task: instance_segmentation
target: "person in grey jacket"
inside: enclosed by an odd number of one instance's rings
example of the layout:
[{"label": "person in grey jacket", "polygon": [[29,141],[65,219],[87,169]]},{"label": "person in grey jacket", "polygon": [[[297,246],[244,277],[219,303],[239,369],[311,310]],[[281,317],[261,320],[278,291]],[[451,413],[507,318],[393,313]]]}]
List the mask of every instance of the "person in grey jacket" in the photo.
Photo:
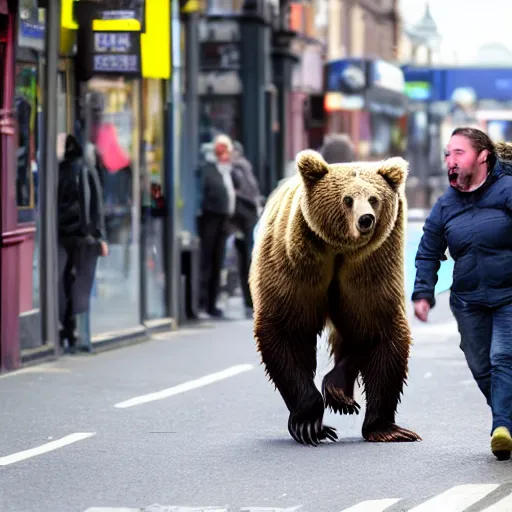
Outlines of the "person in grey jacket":
[{"label": "person in grey jacket", "polygon": [[252,318],[252,301],[248,281],[249,271],[254,240],[254,231],[261,209],[261,196],[258,184],[253,172],[252,165],[244,155],[244,148],[240,142],[235,141],[232,177],[236,193],[235,212],[230,222],[235,233],[235,246],[238,256],[239,277],[244,299],[246,317]]}]

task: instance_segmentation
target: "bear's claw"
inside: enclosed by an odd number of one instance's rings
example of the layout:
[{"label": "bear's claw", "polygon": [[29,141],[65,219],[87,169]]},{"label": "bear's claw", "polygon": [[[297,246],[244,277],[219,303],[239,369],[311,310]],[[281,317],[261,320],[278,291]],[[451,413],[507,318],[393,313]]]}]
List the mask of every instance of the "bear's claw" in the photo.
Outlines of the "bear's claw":
[{"label": "bear's claw", "polygon": [[336,433],[336,429],[322,424],[321,420],[317,420],[313,425],[310,421],[296,422],[290,422],[288,427],[290,435],[292,436],[294,440],[300,444],[318,446],[322,441],[326,440],[337,441],[338,437]]},{"label": "bear's claw", "polygon": [[379,428],[364,432],[363,437],[370,442],[410,442],[421,441],[422,439],[419,435],[414,432],[391,423],[389,426],[381,429]]},{"label": "bear's claw", "polygon": [[324,388],[324,399],[325,407],[331,409],[335,413],[350,415],[353,414],[359,414],[360,406],[353,398],[347,396],[342,389],[327,385]]}]

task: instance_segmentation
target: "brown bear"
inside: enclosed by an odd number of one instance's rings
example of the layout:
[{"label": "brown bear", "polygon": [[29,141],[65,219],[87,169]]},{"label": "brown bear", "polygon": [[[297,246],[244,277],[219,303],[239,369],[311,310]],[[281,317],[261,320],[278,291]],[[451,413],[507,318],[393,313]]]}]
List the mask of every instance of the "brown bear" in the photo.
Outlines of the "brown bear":
[{"label": "brown bear", "polygon": [[[279,391],[289,410],[288,431],[298,443],[317,445],[321,440],[337,440],[336,430],[323,424],[324,406],[343,414],[358,413],[360,407],[352,397],[357,376],[361,374],[366,396],[366,413],[362,429],[363,437],[369,441],[415,441],[421,439],[417,434],[395,424],[395,414],[407,375],[411,334],[406,315],[404,275],[404,242],[406,211],[404,184],[408,170],[407,161],[397,157],[379,162],[328,164],[317,151],[305,150],[296,155],[297,174],[276,189],[268,200],[261,218],[250,271],[249,282],[254,304],[254,335],[266,372]],[[315,385],[317,337],[327,326],[330,330],[329,340],[335,367],[323,378],[322,395]]]}]

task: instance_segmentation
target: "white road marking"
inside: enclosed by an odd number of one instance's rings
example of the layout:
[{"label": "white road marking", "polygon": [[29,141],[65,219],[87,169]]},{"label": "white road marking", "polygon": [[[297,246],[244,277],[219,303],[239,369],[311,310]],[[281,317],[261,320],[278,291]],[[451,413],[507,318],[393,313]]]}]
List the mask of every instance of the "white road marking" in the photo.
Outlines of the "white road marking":
[{"label": "white road marking", "polygon": [[52,367],[39,366],[30,367],[24,368],[0,375],[0,379],[4,379],[9,378],[20,375],[29,374],[56,374],[71,373],[71,369]]},{"label": "white road marking", "polygon": [[127,408],[158,400],[161,400],[178,394],[205,386],[213,383],[239,374],[250,370],[254,368],[254,366],[250,364],[241,364],[229,368],[220,372],[204,376],[200,378],[190,381],[156,392],[132,398],[128,400],[115,404],[114,407],[119,408]]},{"label": "white road marking", "polygon": [[409,512],[436,512],[440,511],[447,512],[462,512],[475,503],[479,501],[500,486],[497,484],[468,484],[464,485],[455,486],[420,505],[410,510]]},{"label": "white road marking", "polygon": [[377,500],[370,500],[361,502],[352,507],[343,510],[342,512],[383,512],[387,508],[397,503],[401,499],[381,499]]},{"label": "white road marking", "polygon": [[85,512],[229,512],[227,508],[212,507],[208,506],[204,507],[168,506],[155,505],[141,508],[133,508],[113,507],[115,508],[107,507],[95,507],[87,509]]},{"label": "white road marking", "polygon": [[7,456],[0,457],[0,466],[5,466],[31,458],[43,454],[50,452],[63,447],[91,437],[95,435],[95,431],[91,433],[75,433],[54,441],[20,452],[15,453]]},{"label": "white road marking", "polygon": [[137,509],[137,512],[229,512],[228,508],[215,506],[193,507],[179,506],[168,506],[152,505],[141,509]]},{"label": "white road marking", "polygon": [[86,510],[85,512],[140,512],[144,510],[140,508],[134,509],[136,508],[112,508],[98,507],[94,507]]},{"label": "white road marking", "polygon": [[427,379],[432,377],[432,373],[431,372],[427,372],[424,374],[424,378]]},{"label": "white road marking", "polygon": [[[497,484],[469,484],[455,486],[414,508],[408,510],[408,512],[463,512],[500,486]],[[230,508],[227,504],[223,507],[214,506],[198,507],[152,505],[148,507],[134,508],[117,508],[97,507],[89,508],[84,512],[229,512],[274,512],[296,512],[303,508],[303,504],[285,508],[273,507],[252,507]],[[349,508],[341,510],[341,512],[384,512],[404,498],[388,498],[363,501]],[[512,493],[494,504],[482,510],[482,512],[510,512],[512,508]]]},{"label": "white road marking", "polygon": [[486,508],[481,512],[510,512],[512,509],[512,494],[509,494],[509,495],[492,505],[487,508]]},{"label": "white road marking", "polygon": [[295,512],[301,509],[303,505],[297,505],[299,506],[295,506],[287,508],[264,507],[244,507],[240,509],[240,512]]}]

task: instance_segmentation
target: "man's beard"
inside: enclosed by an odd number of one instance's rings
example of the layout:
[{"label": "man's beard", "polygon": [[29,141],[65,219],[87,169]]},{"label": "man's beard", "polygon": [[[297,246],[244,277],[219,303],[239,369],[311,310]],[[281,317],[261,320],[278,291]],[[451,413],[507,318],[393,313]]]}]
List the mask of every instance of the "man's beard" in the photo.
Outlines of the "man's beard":
[{"label": "man's beard", "polygon": [[457,189],[461,191],[467,191],[470,189],[473,176],[475,175],[475,169],[465,170],[456,167],[452,168],[448,171],[448,176],[449,182],[452,187]]}]

